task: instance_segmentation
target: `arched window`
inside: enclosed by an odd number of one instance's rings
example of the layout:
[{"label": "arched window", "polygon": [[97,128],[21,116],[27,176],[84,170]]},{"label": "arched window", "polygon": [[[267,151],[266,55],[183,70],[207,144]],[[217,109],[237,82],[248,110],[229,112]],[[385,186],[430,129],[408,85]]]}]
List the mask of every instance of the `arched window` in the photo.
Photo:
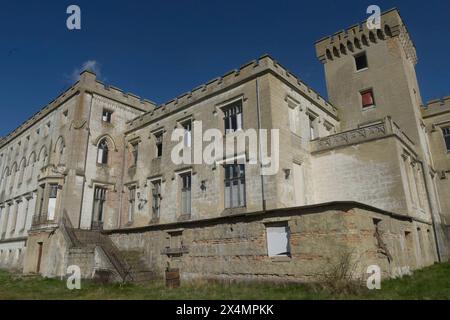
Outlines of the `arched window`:
[{"label": "arched window", "polygon": [[377,36],[380,40],[384,40],[385,38],[383,33],[379,28],[377,31]]},{"label": "arched window", "polygon": [[361,45],[359,39],[357,38],[355,38],[354,43],[355,47],[359,49],[361,49]]},{"label": "arched window", "polygon": [[107,140],[108,139],[104,138],[99,142],[98,147],[97,163],[102,164],[107,164],[108,160],[108,152],[109,150]]},{"label": "arched window", "polygon": [[329,49],[326,50],[326,55],[329,60],[333,60],[332,55]]}]

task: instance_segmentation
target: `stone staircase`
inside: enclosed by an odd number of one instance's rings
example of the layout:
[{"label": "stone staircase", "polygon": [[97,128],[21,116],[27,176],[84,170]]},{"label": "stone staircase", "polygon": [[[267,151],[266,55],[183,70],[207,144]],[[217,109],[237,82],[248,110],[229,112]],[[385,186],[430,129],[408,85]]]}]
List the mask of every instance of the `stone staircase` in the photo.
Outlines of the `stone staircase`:
[{"label": "stone staircase", "polygon": [[156,278],[155,274],[145,263],[143,259],[143,252],[139,251],[120,251],[108,236],[96,230],[90,230],[74,229],[66,216],[62,221],[61,227],[66,234],[72,248],[91,248],[100,247],[124,283],[125,282],[144,282],[152,280]]},{"label": "stone staircase", "polygon": [[143,257],[143,252],[139,251],[120,251],[121,255],[127,264],[127,265],[131,267],[129,271],[130,272],[130,276],[133,280],[133,282],[140,283],[144,283],[152,280],[156,280],[157,276],[155,272],[149,269],[142,257]]}]

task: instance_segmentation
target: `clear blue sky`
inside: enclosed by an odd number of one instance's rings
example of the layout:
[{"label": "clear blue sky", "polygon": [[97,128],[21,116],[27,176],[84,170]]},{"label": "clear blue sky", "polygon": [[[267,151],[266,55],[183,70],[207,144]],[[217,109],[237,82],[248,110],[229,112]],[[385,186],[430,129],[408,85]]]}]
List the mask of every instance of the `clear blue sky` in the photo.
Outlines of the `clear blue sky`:
[{"label": "clear blue sky", "polygon": [[[384,11],[393,7],[399,8],[418,50],[419,62],[417,71],[424,101],[450,95],[450,2],[439,0],[417,1],[367,1],[363,0],[325,1],[176,0],[160,1],[131,0],[125,1],[86,1],[82,0],[12,1],[1,0],[0,8],[0,136],[7,134],[53,99],[71,84],[74,74],[88,63],[98,71],[103,81],[157,102],[162,103],[266,53],[270,54],[312,87],[326,96],[323,68],[315,56],[314,41],[365,19],[367,5],[378,4]],[[71,4],[80,5],[82,13],[82,31],[69,31],[66,27],[66,8]]]}]

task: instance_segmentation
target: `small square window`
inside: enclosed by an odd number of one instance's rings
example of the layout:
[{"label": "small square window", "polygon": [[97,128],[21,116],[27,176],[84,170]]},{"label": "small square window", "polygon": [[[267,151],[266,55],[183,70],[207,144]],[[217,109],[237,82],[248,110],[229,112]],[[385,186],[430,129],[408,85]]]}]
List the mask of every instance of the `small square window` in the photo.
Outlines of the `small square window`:
[{"label": "small square window", "polygon": [[109,110],[104,109],[102,113],[102,121],[106,123],[111,123],[112,116],[112,112]]},{"label": "small square window", "polygon": [[356,70],[358,71],[360,70],[367,69],[368,67],[367,57],[365,52],[359,54],[354,56],[356,66]]},{"label": "small square window", "polygon": [[366,90],[360,93],[361,95],[362,103],[362,107],[365,108],[371,107],[375,106],[375,102],[373,93],[372,89],[368,89],[370,90]]}]

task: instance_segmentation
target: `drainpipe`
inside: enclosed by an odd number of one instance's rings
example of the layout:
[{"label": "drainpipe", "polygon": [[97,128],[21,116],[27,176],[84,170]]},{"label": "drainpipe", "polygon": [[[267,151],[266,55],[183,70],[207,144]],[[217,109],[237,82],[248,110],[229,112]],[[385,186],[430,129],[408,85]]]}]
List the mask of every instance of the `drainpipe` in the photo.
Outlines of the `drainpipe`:
[{"label": "drainpipe", "polygon": [[126,136],[127,135],[123,134],[123,145],[122,160],[122,164],[120,190],[118,188],[117,192],[120,192],[119,197],[120,195],[119,208],[119,212],[117,220],[117,228],[121,228],[121,219],[123,208],[123,195],[124,195],[123,191],[124,187],[123,187],[125,172],[126,151]]},{"label": "drainpipe", "polygon": [[420,163],[422,171],[423,179],[424,179],[427,196],[430,212],[434,234],[434,237],[436,245],[436,249],[438,258],[438,262],[441,263],[442,261],[438,239],[437,234],[437,230],[435,218],[433,212],[433,208],[431,202],[431,197],[429,188],[425,172],[425,167],[423,162],[421,161],[417,161]]},{"label": "drainpipe", "polygon": [[[86,181],[86,174],[87,160],[89,143],[90,133],[90,128],[91,114],[93,102],[93,94],[90,94],[91,98],[89,109],[89,112],[87,126],[88,131],[87,134],[87,139],[85,155],[84,168],[84,181],[82,187],[81,202],[79,220],[78,225],[78,229],[81,229],[81,221],[83,209],[84,194]],[[87,92],[83,90],[83,91],[80,92],[80,98],[84,100],[84,96]]]},{"label": "drainpipe", "polygon": [[265,198],[264,181],[264,177],[262,173],[262,167],[263,169],[262,160],[262,152],[261,131],[261,117],[260,104],[259,83],[259,77],[257,77],[256,80],[256,85],[257,111],[258,129],[259,151],[260,174],[261,182],[262,204],[262,211],[266,213],[266,202]]}]

